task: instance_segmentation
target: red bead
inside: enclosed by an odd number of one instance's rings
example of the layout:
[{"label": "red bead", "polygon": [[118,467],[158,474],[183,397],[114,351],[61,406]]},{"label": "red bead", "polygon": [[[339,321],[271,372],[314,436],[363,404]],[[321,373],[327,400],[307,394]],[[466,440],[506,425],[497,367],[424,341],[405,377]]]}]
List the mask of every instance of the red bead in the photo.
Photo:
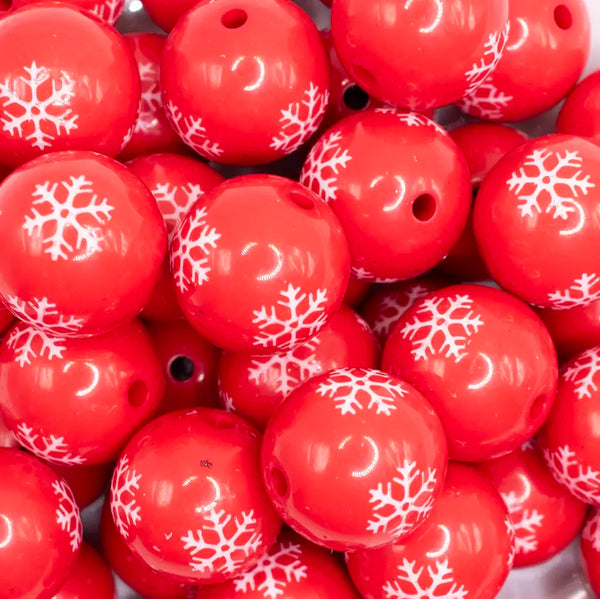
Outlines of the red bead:
[{"label": "red bead", "polygon": [[298,183],[280,177],[265,175],[249,175],[231,179],[208,192],[189,211],[172,239],[170,250],[171,269],[177,286],[178,299],[186,317],[194,327],[210,341],[222,349],[261,352],[284,351],[308,339],[322,328],[341,303],[348,280],[349,258],[347,243],[338,220],[331,209]]},{"label": "red bead", "polygon": [[410,0],[400,3],[390,0],[374,3],[357,0],[337,0],[333,3],[331,16],[333,41],[341,62],[352,77],[366,92],[385,102],[418,110],[440,107],[458,100],[470,91],[477,88],[493,71],[502,55],[507,36],[508,0],[452,0],[429,2]]},{"label": "red bead", "polygon": [[459,103],[460,108],[471,116],[494,121],[513,122],[531,118],[551,108],[566,96],[578,80],[587,61],[590,47],[590,24],[585,0],[565,0],[560,2],[531,0],[509,0],[510,32],[503,54],[491,76],[480,86]]},{"label": "red bead", "polygon": [[17,166],[43,153],[62,150],[92,150],[110,156],[116,156],[129,140],[136,120],[140,99],[140,81],[135,63],[124,41],[113,28],[75,8],[60,4],[48,3],[25,7],[9,14],[0,20],[0,46],[3,50],[0,56],[0,119],[5,123],[0,132],[0,163]]},{"label": "red bead", "polygon": [[552,341],[542,322],[529,307],[507,293],[488,287],[473,285],[456,285],[436,291],[419,301],[403,315],[388,339],[383,353],[382,368],[393,375],[403,378],[418,389],[431,403],[443,423],[448,439],[450,458],[462,461],[479,461],[498,456],[513,450],[535,434],[550,411],[557,385],[557,363]]},{"label": "red bead", "polygon": [[593,591],[596,595],[600,594],[600,508],[595,508],[590,511],[583,529],[580,542],[582,561],[583,568],[587,579]]},{"label": "red bead", "polygon": [[474,231],[482,257],[495,281],[504,288],[526,301],[538,306],[565,309],[587,304],[600,297],[600,272],[596,257],[600,249],[600,222],[596,215],[600,192],[600,178],[597,174],[600,164],[600,147],[573,136],[547,136],[523,144],[498,164],[485,179],[478,193],[474,210]]},{"label": "red bead", "polygon": [[411,278],[423,273],[440,261],[456,241],[465,225],[469,210],[471,194],[467,164],[456,145],[440,126],[420,114],[398,112],[390,108],[365,112],[346,118],[327,131],[312,149],[303,167],[300,181],[329,203],[340,220],[348,241],[352,257],[352,273],[360,279],[382,282]]},{"label": "red bead", "polygon": [[596,71],[579,83],[568,95],[560,111],[556,124],[556,131],[559,133],[576,135],[588,138],[595,143],[600,142],[600,71]]},{"label": "red bead", "polygon": [[163,30],[169,32],[174,28],[180,18],[190,9],[199,3],[198,0],[169,0],[168,2],[164,0],[143,0],[143,4],[144,8],[153,21]]},{"label": "red bead", "polygon": [[[88,11],[103,21],[111,25],[115,25],[122,13],[125,5],[125,0],[61,0],[65,3]],[[33,5],[41,3],[47,3],[47,0],[10,0],[12,9],[16,9],[24,6]]]},{"label": "red bead", "polygon": [[279,406],[290,393],[309,378],[330,370],[343,367],[364,368],[376,368],[379,363],[379,350],[374,336],[364,321],[353,311],[344,305],[315,336],[285,353],[256,356],[239,352],[224,352],[219,365],[219,391],[224,405],[263,430]]},{"label": "red bead", "polygon": [[567,546],[580,532],[586,515],[588,506],[575,498],[563,487],[556,482],[546,467],[543,458],[533,443],[529,443],[504,457],[479,464],[478,469],[498,490],[507,506],[515,532],[515,567],[531,566],[542,562],[554,556]]},{"label": "red bead", "polygon": [[407,598],[412,597],[456,599],[493,599],[499,591],[511,568],[513,532],[506,508],[496,490],[478,473],[470,467],[450,463],[445,485],[426,522],[403,542],[372,550],[357,551],[347,554],[347,563],[352,578],[362,596],[371,599]]},{"label": "red bead", "polygon": [[10,429],[6,425],[3,418],[1,410],[0,411],[0,449],[5,447],[9,448],[18,447],[18,442],[16,438]]},{"label": "red bead", "polygon": [[134,553],[153,569],[179,582],[198,583],[215,583],[234,577],[253,566],[276,539],[281,524],[268,499],[260,479],[260,436],[257,431],[238,416],[209,408],[198,408],[194,410],[172,412],[154,420],[136,434],[126,447],[115,469],[111,487],[111,511],[120,533]]},{"label": "red bead", "polygon": [[[407,535],[427,517],[443,484],[446,466],[446,440],[438,418],[422,395],[405,383],[377,370],[342,368],[313,378],[290,394],[270,421],[265,432],[262,451],[263,476],[270,498],[286,523],[309,540],[334,550],[350,550],[384,545]],[[344,505],[340,510],[341,497]]]},{"label": "red bead", "polygon": [[82,510],[89,506],[101,496],[109,487],[111,477],[113,468],[113,463],[90,465],[80,465],[66,466],[54,464],[47,462],[57,474],[65,480],[71,489],[75,500],[78,506]]},{"label": "red bead", "polygon": [[[105,332],[127,322],[136,316],[149,298],[158,276],[166,250],[166,233],[156,202],[144,184],[123,166],[112,160],[91,152],[61,152],[42,157],[19,168],[0,184],[0,234],[3,240],[3,251],[0,257],[0,293],[11,311],[30,325],[63,336],[78,336]],[[16,195],[20,202],[12,201]]]},{"label": "red bead", "polygon": [[2,492],[0,496],[0,570],[2,577],[0,599],[38,599],[52,596],[66,580],[75,562],[81,544],[82,528],[79,510],[66,483],[45,464],[19,450],[0,448],[0,470],[2,474]]},{"label": "red bead", "polygon": [[327,106],[329,83],[329,65],[318,30],[307,14],[289,0],[247,0],[241,9],[238,0],[221,0],[197,5],[181,19],[170,35],[164,48],[161,67],[161,84],[167,113],[175,129],[186,143],[203,156],[228,164],[250,165],[272,162],[297,149],[314,133],[322,120]]},{"label": "red bead", "polygon": [[360,280],[353,276],[350,276],[344,297],[343,302],[350,307],[356,307],[364,300],[371,286],[369,281]]}]

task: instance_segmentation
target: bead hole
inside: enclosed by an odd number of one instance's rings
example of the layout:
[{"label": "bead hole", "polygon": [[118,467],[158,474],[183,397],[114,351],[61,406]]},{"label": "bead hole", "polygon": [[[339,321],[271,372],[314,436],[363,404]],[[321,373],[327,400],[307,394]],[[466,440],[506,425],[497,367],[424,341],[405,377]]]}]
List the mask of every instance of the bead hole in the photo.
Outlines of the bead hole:
[{"label": "bead hole", "polygon": [[134,381],[129,387],[128,392],[128,401],[131,406],[135,407],[139,407],[143,405],[148,398],[148,390],[146,385],[144,381]]},{"label": "bead hole", "polygon": [[361,88],[355,84],[350,86],[344,91],[343,97],[344,105],[351,110],[359,111],[364,109],[368,106],[370,98],[368,94]]},{"label": "bead hole", "polygon": [[531,405],[529,409],[529,417],[531,421],[536,421],[543,417],[546,405],[546,397],[542,395],[535,398]]},{"label": "bead hole", "polygon": [[270,473],[271,477],[271,481],[273,489],[276,494],[281,497],[285,497],[288,493],[289,489],[289,485],[286,477],[282,470],[278,468],[273,468]]},{"label": "bead hole", "polygon": [[169,372],[171,377],[175,380],[180,382],[184,382],[189,380],[193,377],[195,368],[192,360],[185,356],[178,356],[172,360],[169,366]]},{"label": "bead hole", "polygon": [[299,207],[303,209],[308,210],[315,208],[315,203],[313,199],[307,194],[299,192],[291,192],[288,197],[293,202]]},{"label": "bead hole", "polygon": [[224,27],[230,29],[236,29],[242,27],[246,23],[248,16],[245,10],[239,9],[232,9],[223,14],[221,20]]},{"label": "bead hole", "polygon": [[436,199],[430,194],[422,194],[413,201],[412,207],[412,211],[415,218],[420,221],[425,222],[429,220],[434,216],[436,209]]},{"label": "bead hole", "polygon": [[563,30],[567,30],[571,28],[573,21],[572,15],[570,10],[567,6],[563,5],[558,5],[554,10],[554,19],[556,24],[559,28]]}]

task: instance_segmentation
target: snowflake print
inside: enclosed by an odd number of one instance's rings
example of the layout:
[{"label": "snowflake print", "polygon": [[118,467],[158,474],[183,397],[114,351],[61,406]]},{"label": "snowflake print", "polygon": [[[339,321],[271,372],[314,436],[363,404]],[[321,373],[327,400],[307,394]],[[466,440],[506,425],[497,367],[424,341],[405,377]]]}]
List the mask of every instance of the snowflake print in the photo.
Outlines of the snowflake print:
[{"label": "snowflake print", "polygon": [[115,24],[121,15],[123,11],[125,0],[104,0],[97,3],[89,10],[105,22],[111,25]]},{"label": "snowflake print", "polygon": [[513,491],[509,493],[500,493],[508,509],[515,535],[515,540],[514,542],[516,553],[525,554],[537,550],[538,546],[537,531],[542,525],[544,515],[536,510],[523,509],[523,498],[519,498]]},{"label": "snowflake print", "polygon": [[567,219],[571,214],[583,211],[580,203],[575,200],[579,197],[587,195],[589,189],[594,188],[595,184],[590,181],[590,175],[583,172],[582,167],[582,159],[578,152],[565,150],[564,153],[535,149],[526,159],[523,167],[513,173],[507,184],[510,190],[515,193],[519,201],[518,207],[522,216],[532,216],[536,214],[551,214],[554,219]]},{"label": "snowflake print", "polygon": [[100,225],[106,225],[111,219],[113,208],[106,199],[98,200],[98,196],[93,191],[92,183],[83,176],[77,176],[56,183],[45,182],[43,185],[37,184],[33,193],[33,206],[30,212],[25,218],[23,228],[29,235],[40,238],[45,253],[50,254],[52,260],[69,259],[75,250],[90,253],[102,251]]},{"label": "snowflake print", "polygon": [[436,297],[423,299],[410,322],[405,323],[401,331],[402,338],[412,340],[414,349],[410,351],[416,360],[426,359],[428,355],[442,354],[447,358],[453,357],[457,363],[465,354],[465,349],[468,338],[478,331],[480,327],[484,324],[482,318],[472,310],[473,299],[465,295],[456,294],[450,297]]},{"label": "snowflake print", "polygon": [[301,288],[288,284],[287,288],[279,293],[283,297],[270,307],[263,306],[258,310],[253,310],[254,316],[252,322],[258,325],[261,332],[254,336],[254,343],[262,347],[274,347],[286,351],[298,344],[299,340],[313,336],[326,324],[327,316],[325,309],[327,298],[326,290],[318,289],[313,293],[301,293]]},{"label": "snowflake print", "polygon": [[589,541],[596,552],[600,552],[600,510],[596,508],[592,511],[592,516],[587,519],[581,535],[583,540]]},{"label": "snowflake print", "polygon": [[600,298],[600,278],[595,274],[582,273],[581,277],[577,278],[571,286],[565,290],[561,290],[548,294],[548,298],[552,304],[552,309],[565,310],[584,305],[588,305]]},{"label": "snowflake print", "polygon": [[367,530],[377,533],[381,531],[386,532],[393,536],[399,536],[409,531],[430,512],[433,506],[433,493],[437,481],[435,469],[429,468],[426,473],[418,469],[415,461],[404,460],[403,466],[396,468],[398,476],[394,477],[391,482],[381,483],[374,489],[369,491],[371,496],[369,501],[374,504],[374,518],[368,522]]},{"label": "snowflake print", "polygon": [[119,461],[113,475],[110,492],[110,506],[113,519],[122,537],[127,540],[129,533],[130,526],[135,526],[141,519],[140,508],[137,504],[136,497],[136,493],[139,489],[141,474],[138,474],[135,469],[131,469],[129,463],[129,458],[125,455]]},{"label": "snowflake print", "polygon": [[281,129],[277,135],[273,137],[270,147],[277,151],[282,151],[287,154],[297,150],[316,131],[325,113],[329,99],[329,90],[322,91],[311,82],[309,88],[304,93],[300,101],[290,103],[286,109],[282,109],[280,120]]},{"label": "snowflake print", "polygon": [[476,90],[462,99],[457,105],[466,113],[482,119],[497,120],[504,117],[504,109],[512,102],[513,97],[506,94],[500,90],[489,79],[478,86]]},{"label": "snowflake print", "polygon": [[396,404],[399,399],[408,393],[401,383],[396,381],[386,374],[381,372],[357,368],[347,369],[342,368],[330,372],[326,380],[318,386],[317,391],[321,396],[333,399],[335,406],[343,414],[357,415],[357,411],[365,410],[374,410],[376,414],[389,416],[397,408]]},{"label": "snowflake print", "polygon": [[351,275],[359,280],[367,281],[372,283],[385,284],[394,283],[399,281],[400,279],[392,277],[379,277],[375,275],[362,266],[361,267],[351,266]]},{"label": "snowflake print", "polygon": [[227,393],[219,389],[219,396],[223,404],[224,410],[231,413],[237,411],[233,397]]},{"label": "snowflake print", "polygon": [[14,351],[16,363],[21,367],[31,364],[31,360],[40,357],[44,357],[50,360],[57,358],[62,358],[65,350],[65,338],[48,334],[44,331],[25,325],[20,325],[13,328],[6,341],[7,347]]},{"label": "snowflake print", "polygon": [[398,574],[394,580],[386,582],[383,588],[387,599],[464,599],[468,594],[463,585],[459,586],[452,577],[453,570],[448,566],[448,560],[437,561],[431,566],[417,568],[416,561],[410,561],[403,557],[402,564],[397,566]]},{"label": "snowflake print", "polygon": [[63,479],[53,481],[52,486],[54,493],[58,497],[59,506],[56,512],[56,516],[57,522],[63,531],[68,533],[70,540],[70,545],[73,552],[78,552],[82,541],[82,524],[79,509],[76,504],[71,490]]},{"label": "snowflake print", "polygon": [[207,209],[203,206],[196,209],[189,219],[185,220],[173,236],[170,255],[170,266],[176,286],[182,293],[186,291],[193,285],[199,286],[208,281],[210,270],[208,255],[217,247],[217,243],[221,236],[216,229],[207,223]]},{"label": "snowflake print", "polygon": [[223,154],[223,150],[220,146],[218,142],[213,142],[208,138],[206,129],[202,123],[202,119],[190,116],[185,118],[172,102],[168,102],[166,108],[166,113],[174,129],[186,144],[193,148],[198,153],[212,160],[217,160]]},{"label": "snowflake print", "polygon": [[184,549],[189,551],[191,558],[190,565],[193,570],[202,572],[207,571],[226,573],[234,572],[243,561],[260,547],[262,540],[261,535],[256,532],[256,521],[253,510],[248,512],[242,511],[239,516],[234,517],[223,510],[217,511],[213,509],[205,517],[206,523],[203,528],[195,531],[189,530],[185,536],[180,538],[184,544]]},{"label": "snowflake print", "polygon": [[62,335],[67,336],[76,334],[80,331],[83,319],[63,315],[59,313],[55,304],[49,301],[46,297],[41,298],[34,298],[28,301],[19,299],[15,296],[7,296],[4,300],[6,306],[15,316],[26,324],[34,328],[48,331],[54,335]]},{"label": "snowflake print", "polygon": [[341,133],[337,131],[332,131],[324,136],[311,150],[303,167],[300,177],[300,183],[310,189],[329,204],[336,199],[338,188],[338,176],[352,158],[347,149],[340,148]]},{"label": "snowflake print", "polygon": [[583,502],[592,504],[600,502],[600,473],[589,466],[585,467],[578,462],[575,452],[567,445],[559,447],[555,452],[544,448],[543,454],[545,461],[553,476],[557,481],[565,487],[578,499]]},{"label": "snowflake print", "polygon": [[446,130],[433,120],[417,112],[409,111],[399,110],[393,106],[384,106],[375,109],[373,112],[393,114],[401,122],[411,127],[429,127],[444,135],[447,135]]},{"label": "snowflake print", "polygon": [[588,349],[578,356],[578,358],[568,367],[564,371],[563,376],[566,381],[571,382],[575,384],[575,393],[579,399],[587,398],[591,398],[593,393],[598,391],[598,385],[595,381],[596,376],[600,371],[600,347]]},{"label": "snowflake print", "polygon": [[29,67],[22,67],[28,76],[21,76],[10,86],[11,79],[7,78],[0,86],[0,112],[3,129],[13,136],[24,136],[24,127],[32,132],[25,134],[24,140],[30,141],[32,146],[41,150],[51,147],[52,143],[61,132],[69,134],[77,128],[78,115],[73,114],[70,103],[74,95],[75,82],[63,74],[58,78],[53,78],[44,66],[39,67],[34,60]]},{"label": "snowflake print", "polygon": [[176,228],[193,205],[204,193],[200,185],[189,183],[181,186],[168,183],[157,183],[152,192],[158,204],[169,235],[172,236]]},{"label": "snowflake print", "polygon": [[321,363],[316,359],[315,352],[319,344],[319,339],[312,339],[295,347],[287,352],[253,357],[249,369],[249,379],[258,385],[267,383],[275,392],[285,397],[306,380],[322,372]]},{"label": "snowflake print", "polygon": [[505,46],[507,42],[510,29],[510,25],[508,21],[505,28],[502,32],[495,32],[490,34],[488,40],[484,46],[484,53],[481,59],[477,62],[473,64],[471,68],[466,74],[468,85],[465,95],[471,94],[487,79],[496,68],[502,56]]},{"label": "snowflake print", "polygon": [[63,437],[58,437],[54,435],[45,436],[38,432],[34,432],[33,427],[28,426],[25,422],[21,422],[17,426],[14,434],[20,445],[38,457],[54,465],[81,465],[86,461],[81,455],[75,455],[68,450],[68,446],[65,442]]},{"label": "snowflake print", "polygon": [[236,593],[246,593],[251,590],[261,594],[268,599],[276,599],[279,595],[284,595],[287,584],[293,581],[298,582],[306,577],[307,566],[302,564],[300,560],[302,553],[300,545],[289,542],[282,542],[274,544],[269,551],[263,556],[255,567],[234,580],[234,584]]},{"label": "snowflake print", "polygon": [[159,84],[159,68],[157,64],[150,62],[139,62],[138,67],[142,88],[140,102],[140,108],[137,120],[134,127],[134,133],[145,133],[153,128],[155,121],[157,112],[162,108],[161,95]]},{"label": "snowflake print", "polygon": [[507,556],[507,565],[509,572],[513,568],[516,555],[517,551],[516,542],[516,536],[514,527],[511,519],[509,515],[507,515],[504,522],[509,539],[510,545],[509,552]]}]

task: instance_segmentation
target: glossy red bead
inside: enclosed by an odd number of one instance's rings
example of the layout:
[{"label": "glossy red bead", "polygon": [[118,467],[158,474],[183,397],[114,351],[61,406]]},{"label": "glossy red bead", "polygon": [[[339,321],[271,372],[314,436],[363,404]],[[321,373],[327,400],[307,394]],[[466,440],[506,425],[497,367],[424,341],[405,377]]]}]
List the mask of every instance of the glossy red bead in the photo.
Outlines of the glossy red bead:
[{"label": "glossy red bead", "polygon": [[15,449],[0,448],[0,469],[2,473],[2,492],[0,496],[0,570],[3,578],[0,587],[0,599],[38,599],[52,596],[67,579],[77,557],[82,538],[82,528],[79,510],[67,485],[52,469],[32,456]]},{"label": "glossy red bead", "polygon": [[107,491],[110,485],[110,481],[114,464],[112,463],[85,465],[72,465],[68,466],[55,464],[47,462],[53,470],[67,482],[73,494],[75,500],[78,506],[81,510],[89,506]]},{"label": "glossy red bead", "polygon": [[[125,0],[62,0],[67,4],[83,9],[90,12],[101,20],[111,25],[115,25],[122,13],[125,6]],[[12,9],[16,9],[21,7],[43,3],[48,3],[48,0],[10,0]]]},{"label": "glossy red bead", "polygon": [[348,72],[363,89],[376,98],[392,104],[418,110],[440,107],[458,100],[481,84],[493,71],[503,53],[507,35],[508,0],[493,0],[486,2],[475,0],[456,0],[429,2],[407,1],[401,4],[390,0],[380,3],[366,3],[359,0],[341,0],[333,3],[331,17],[333,41],[341,62]]},{"label": "glossy red bead", "polygon": [[349,269],[349,251],[341,226],[331,208],[298,183],[280,177],[265,175],[248,175],[231,179],[209,191],[191,208],[172,238],[170,250],[171,270],[176,281],[178,299],[186,317],[195,328],[214,344],[224,349],[261,353],[286,350],[308,339],[322,328],[341,303],[347,285]]},{"label": "glossy red bead", "polygon": [[[263,476],[270,498],[286,523],[309,540],[334,550],[348,550],[380,546],[397,540],[411,532],[427,517],[444,481],[447,457],[446,440],[439,419],[423,396],[409,385],[380,371],[354,368],[341,368],[311,379],[291,393],[271,419],[265,432],[262,451]],[[340,509],[339,499],[344,497],[344,509]]]},{"label": "glossy red bead", "polygon": [[389,108],[356,114],[343,120],[328,130],[312,149],[303,167],[300,181],[327,202],[339,218],[349,243],[352,259],[352,273],[360,279],[382,282],[411,278],[423,273],[437,264],[456,242],[467,221],[471,195],[467,163],[455,144],[440,126],[420,114],[399,112]]},{"label": "glossy red bead", "polygon": [[143,0],[143,4],[144,8],[153,21],[162,29],[167,32],[171,31],[181,17],[190,9],[194,6],[199,3],[198,0],[170,0],[167,2],[164,0]]},{"label": "glossy red bead", "polygon": [[566,309],[591,303],[600,295],[600,274],[596,257],[600,247],[600,221],[597,217],[597,206],[600,199],[600,147],[574,136],[553,135],[536,139],[522,145],[495,166],[481,185],[474,207],[474,230],[481,255],[493,278],[501,286],[522,299],[537,306]]},{"label": "glossy red bead", "polygon": [[370,281],[360,280],[351,275],[348,281],[346,292],[344,296],[343,303],[353,308],[358,306],[365,298],[371,286]]},{"label": "glossy red bead", "polygon": [[19,444],[11,430],[7,427],[2,416],[2,413],[0,409],[0,448],[6,447],[9,448],[18,447]]},{"label": "glossy red bead", "polygon": [[462,461],[480,461],[508,453],[533,436],[543,423],[551,408],[557,384],[557,361],[551,338],[541,321],[527,305],[505,292],[488,287],[475,285],[455,285],[434,292],[414,304],[401,318],[389,337],[384,349],[382,364],[383,370],[402,378],[418,389],[431,403],[443,423],[448,439],[450,458]]},{"label": "glossy red bead", "polygon": [[595,71],[578,84],[567,96],[558,116],[556,126],[557,133],[578,135],[589,139],[595,143],[600,142],[600,71]]},{"label": "glossy red bead", "polygon": [[[155,285],[166,250],[166,233],[159,210],[152,195],[139,179],[116,161],[90,152],[63,152],[41,157],[19,168],[0,184],[0,234],[3,240],[3,250],[0,259],[0,294],[11,311],[28,324],[62,336],[77,336],[100,333],[113,329],[135,317],[146,303]],[[20,198],[19,202],[12,201],[15,196]]]},{"label": "glossy red bead", "polygon": [[[0,46],[3,50],[0,59],[0,118],[4,123],[0,135],[0,164],[17,166],[43,153],[64,150],[93,150],[109,156],[116,156],[128,141],[134,127],[140,100],[140,81],[136,65],[124,41],[113,28],[71,6],[49,2],[12,11],[0,21]],[[97,116],[101,114],[101,127]]]},{"label": "glossy red bead", "polygon": [[596,595],[600,594],[600,511],[597,507],[590,511],[583,529],[580,541],[581,559],[586,578],[593,591]]},{"label": "glossy red bead", "polygon": [[376,549],[358,551],[347,554],[347,564],[352,578],[362,596],[369,599],[386,599],[392,597],[418,597],[456,599],[467,597],[474,599],[494,599],[511,569],[513,533],[505,505],[493,486],[471,467],[450,463],[443,491],[435,502],[428,520],[403,542]]},{"label": "glossy red bead", "polygon": [[134,553],[153,569],[178,582],[195,583],[215,583],[234,577],[253,566],[276,539],[281,522],[271,505],[260,479],[260,436],[257,430],[235,415],[208,408],[198,408],[193,410],[172,412],[156,419],[139,431],[127,445],[114,471],[110,497],[112,515],[121,535]]}]

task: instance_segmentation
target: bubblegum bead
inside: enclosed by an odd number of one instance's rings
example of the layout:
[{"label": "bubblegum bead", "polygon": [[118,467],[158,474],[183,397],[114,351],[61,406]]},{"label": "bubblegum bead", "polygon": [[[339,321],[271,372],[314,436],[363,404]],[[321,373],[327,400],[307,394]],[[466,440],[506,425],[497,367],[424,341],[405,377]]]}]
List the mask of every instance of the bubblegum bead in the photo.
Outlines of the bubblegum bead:
[{"label": "bubblegum bead", "polygon": [[590,511],[581,535],[580,541],[581,559],[584,572],[587,580],[593,591],[597,596],[600,592],[600,508],[595,508]]},{"label": "bubblegum bead", "polygon": [[109,463],[93,465],[81,465],[63,466],[47,462],[55,472],[66,481],[72,492],[78,507],[82,510],[90,505],[105,493],[109,486],[110,480],[112,475],[113,463]]},{"label": "bubblegum bead", "polygon": [[600,71],[596,71],[579,83],[567,96],[558,116],[556,124],[556,133],[571,134],[587,138],[596,143],[600,143]]},{"label": "bubblegum bead", "polygon": [[[63,0],[67,4],[89,11],[92,14],[110,25],[115,25],[124,10],[125,4],[125,0]],[[33,5],[41,3],[47,3],[48,0],[10,0],[12,9],[16,9],[25,6]]]},{"label": "bubblegum bead", "polygon": [[197,0],[143,0],[143,4],[144,8],[153,21],[163,30],[169,32],[174,28],[180,18],[190,9],[200,2]]}]

